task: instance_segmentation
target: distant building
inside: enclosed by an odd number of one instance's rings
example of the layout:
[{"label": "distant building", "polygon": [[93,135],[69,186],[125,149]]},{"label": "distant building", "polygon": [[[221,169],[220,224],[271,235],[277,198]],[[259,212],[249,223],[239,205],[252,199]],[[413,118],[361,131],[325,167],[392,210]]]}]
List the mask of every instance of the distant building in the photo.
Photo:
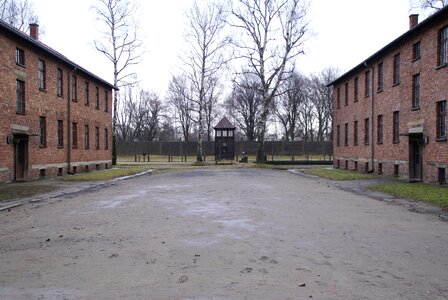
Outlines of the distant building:
[{"label": "distant building", "polygon": [[333,106],[334,110],[333,134],[334,166],[338,168],[392,174],[414,181],[433,181],[446,182],[448,163],[447,123],[446,119],[448,94],[448,6],[439,11],[418,24],[418,15],[410,15],[410,29],[405,33],[330,84],[334,90]]},{"label": "distant building", "polygon": [[112,115],[111,104],[113,85],[96,76],[38,40],[38,24],[30,24],[30,36],[0,20],[0,77],[2,81],[0,87],[0,182],[34,179],[51,175],[111,167]]}]

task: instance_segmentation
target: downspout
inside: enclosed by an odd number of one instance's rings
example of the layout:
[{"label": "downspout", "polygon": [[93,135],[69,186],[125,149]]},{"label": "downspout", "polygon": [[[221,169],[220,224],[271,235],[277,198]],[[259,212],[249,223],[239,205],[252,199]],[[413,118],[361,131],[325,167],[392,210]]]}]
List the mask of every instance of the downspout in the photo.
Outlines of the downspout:
[{"label": "downspout", "polygon": [[74,69],[68,72],[67,89],[67,172],[68,174],[72,174],[71,170],[70,172],[71,166],[71,126],[70,128],[71,122],[71,92],[70,87],[71,87],[70,83],[71,75],[72,74],[77,70],[76,66]]},{"label": "downspout", "polygon": [[375,115],[374,114],[374,97],[375,93],[374,86],[374,80],[375,76],[374,71],[375,71],[374,66],[369,65],[366,60],[366,62],[364,62],[364,66],[368,67],[370,69],[371,75],[371,119],[370,138],[371,144],[370,142],[371,153],[369,173],[373,173],[374,171],[375,150],[374,129],[374,123],[375,125],[374,119]]}]

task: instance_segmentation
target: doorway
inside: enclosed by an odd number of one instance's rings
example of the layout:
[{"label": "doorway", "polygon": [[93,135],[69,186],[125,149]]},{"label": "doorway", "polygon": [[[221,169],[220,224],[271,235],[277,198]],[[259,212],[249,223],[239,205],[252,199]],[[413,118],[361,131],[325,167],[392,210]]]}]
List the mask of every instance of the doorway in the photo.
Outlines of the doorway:
[{"label": "doorway", "polygon": [[14,181],[20,181],[25,180],[27,176],[28,166],[28,135],[14,135]]},{"label": "doorway", "polygon": [[423,135],[415,135],[409,137],[409,177],[410,181],[422,181],[422,172],[423,174],[422,165],[422,161],[423,161],[422,157],[423,139]]}]

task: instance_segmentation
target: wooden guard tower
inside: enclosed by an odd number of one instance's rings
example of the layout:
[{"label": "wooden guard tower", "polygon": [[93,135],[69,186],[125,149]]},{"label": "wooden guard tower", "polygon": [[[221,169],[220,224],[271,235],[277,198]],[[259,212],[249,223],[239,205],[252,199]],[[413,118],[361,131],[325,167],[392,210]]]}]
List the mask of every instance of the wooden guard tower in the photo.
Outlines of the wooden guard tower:
[{"label": "wooden guard tower", "polygon": [[235,156],[234,130],[236,129],[226,117],[223,117],[220,121],[214,128],[215,132],[215,161],[217,162],[223,160],[234,160]]}]

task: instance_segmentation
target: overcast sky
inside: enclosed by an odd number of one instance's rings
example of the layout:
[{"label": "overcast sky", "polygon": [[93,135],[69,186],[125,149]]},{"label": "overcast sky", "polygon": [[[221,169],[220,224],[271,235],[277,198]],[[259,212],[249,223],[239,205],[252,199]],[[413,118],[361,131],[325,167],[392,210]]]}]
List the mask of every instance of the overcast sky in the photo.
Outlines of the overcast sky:
[{"label": "overcast sky", "polygon": [[[315,34],[305,44],[306,54],[300,57],[297,62],[298,69],[304,74],[317,73],[323,69],[332,66],[347,71],[409,29],[409,0],[311,0],[311,5],[309,10],[310,28]],[[137,68],[138,78],[142,83],[143,88],[152,90],[163,96],[166,90],[171,74],[175,72],[179,62],[178,55],[183,45],[183,30],[185,22],[185,12],[191,7],[191,0],[141,0],[138,13],[139,31],[144,41],[145,53],[142,63]],[[34,0],[34,6],[39,16],[40,25],[44,32],[40,40],[98,76],[112,82],[112,67],[106,59],[93,48],[93,40],[100,37],[100,33],[95,30],[95,14],[91,7],[93,0]]]}]

